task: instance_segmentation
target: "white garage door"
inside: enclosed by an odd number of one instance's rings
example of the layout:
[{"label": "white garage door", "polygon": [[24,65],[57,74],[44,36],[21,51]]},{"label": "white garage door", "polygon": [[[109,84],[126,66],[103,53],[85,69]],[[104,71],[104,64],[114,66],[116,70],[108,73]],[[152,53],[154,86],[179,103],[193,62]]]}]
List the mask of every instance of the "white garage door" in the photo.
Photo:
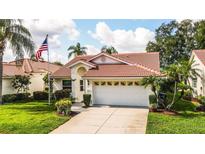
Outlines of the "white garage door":
[{"label": "white garage door", "polygon": [[149,102],[149,94],[148,90],[141,86],[94,86],[93,93],[94,104],[116,105],[125,106],[148,106]]}]

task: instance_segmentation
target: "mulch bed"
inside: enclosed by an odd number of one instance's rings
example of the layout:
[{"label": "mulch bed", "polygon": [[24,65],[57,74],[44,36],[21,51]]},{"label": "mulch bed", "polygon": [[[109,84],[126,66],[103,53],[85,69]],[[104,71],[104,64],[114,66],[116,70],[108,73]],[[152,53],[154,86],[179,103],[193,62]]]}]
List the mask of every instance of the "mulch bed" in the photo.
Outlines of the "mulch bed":
[{"label": "mulch bed", "polygon": [[154,112],[163,114],[168,115],[178,115],[178,112],[171,110],[170,111],[163,109],[149,109],[150,112]]}]

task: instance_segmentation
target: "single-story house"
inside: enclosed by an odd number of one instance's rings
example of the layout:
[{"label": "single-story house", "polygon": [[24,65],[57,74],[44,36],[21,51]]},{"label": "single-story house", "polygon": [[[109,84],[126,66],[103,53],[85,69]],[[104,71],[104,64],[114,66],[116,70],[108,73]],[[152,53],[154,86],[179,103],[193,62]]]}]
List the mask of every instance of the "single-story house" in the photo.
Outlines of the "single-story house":
[{"label": "single-story house", "polygon": [[[11,83],[12,79],[15,75],[29,75],[31,79],[30,80],[31,84],[29,86],[29,91],[31,94],[35,91],[43,91],[45,88],[45,83],[44,85],[43,77],[47,74],[48,70],[48,62],[44,61],[36,61],[29,59],[22,59],[18,60],[9,62],[4,62],[3,65],[3,71],[2,90],[2,94],[12,94],[18,92],[12,87]],[[52,63],[50,63],[50,73],[52,73],[61,68],[62,66],[57,65]]]},{"label": "single-story house", "polygon": [[193,50],[192,53],[191,58],[194,58],[195,63],[194,63],[193,67],[199,69],[198,73],[200,73],[200,77],[197,77],[193,79],[191,79],[191,85],[194,90],[194,95],[197,96],[201,96],[199,95],[205,96],[205,49],[201,50]]},{"label": "single-story house", "polygon": [[130,106],[148,106],[149,102],[149,94],[151,93],[150,88],[145,88],[139,85],[139,81],[144,77],[152,76],[161,76],[160,70],[159,53],[155,52],[147,53],[126,53],[114,54],[110,55],[102,52],[96,55],[77,56],[57,71],[53,73],[52,77],[54,80],[53,86],[54,90],[66,89],[70,89],[72,91],[72,95],[76,100],[77,102],[81,102],[83,99],[83,94],[91,94],[93,104],[115,105]]}]

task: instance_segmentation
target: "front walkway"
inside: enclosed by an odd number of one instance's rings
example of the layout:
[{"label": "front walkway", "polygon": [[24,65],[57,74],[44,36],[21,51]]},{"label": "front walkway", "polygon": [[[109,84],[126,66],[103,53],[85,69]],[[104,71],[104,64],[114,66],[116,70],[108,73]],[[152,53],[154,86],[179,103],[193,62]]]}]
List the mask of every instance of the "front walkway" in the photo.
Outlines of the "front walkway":
[{"label": "front walkway", "polygon": [[136,134],[144,134],[146,130],[147,118],[148,113],[148,109],[142,108],[138,108],[106,107],[90,107],[74,117],[70,120],[58,128],[51,132],[51,134],[57,134],[76,133],[97,134],[123,134],[127,133],[132,134],[138,133]]}]

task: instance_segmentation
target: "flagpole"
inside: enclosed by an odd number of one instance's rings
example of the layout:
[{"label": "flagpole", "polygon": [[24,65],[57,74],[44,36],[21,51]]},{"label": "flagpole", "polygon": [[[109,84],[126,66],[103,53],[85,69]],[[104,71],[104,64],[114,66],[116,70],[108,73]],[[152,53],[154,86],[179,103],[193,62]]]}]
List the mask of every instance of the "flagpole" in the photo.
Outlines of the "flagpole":
[{"label": "flagpole", "polygon": [[[50,69],[49,62],[50,64],[49,53],[49,45],[47,49],[48,63],[48,102],[49,106],[51,103],[50,100],[51,102],[50,97]],[[48,33],[46,37],[47,37],[47,45],[48,43]]]}]

